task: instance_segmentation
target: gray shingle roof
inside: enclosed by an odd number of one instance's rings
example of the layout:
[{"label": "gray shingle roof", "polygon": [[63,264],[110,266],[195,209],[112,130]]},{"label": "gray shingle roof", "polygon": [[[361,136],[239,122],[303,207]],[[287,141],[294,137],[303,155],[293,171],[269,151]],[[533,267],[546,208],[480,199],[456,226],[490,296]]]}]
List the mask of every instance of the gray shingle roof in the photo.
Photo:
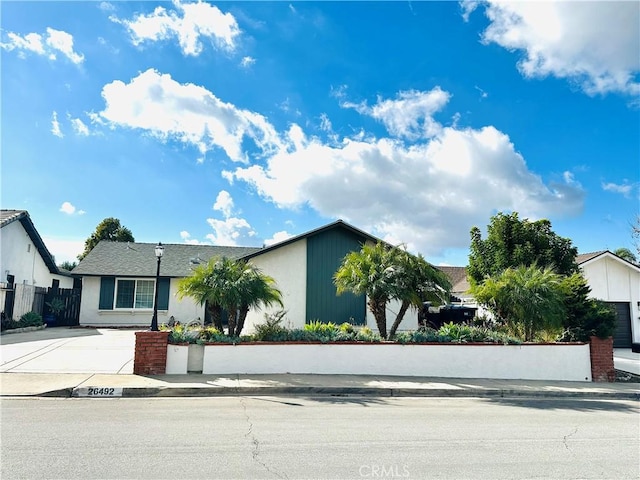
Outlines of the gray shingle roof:
[{"label": "gray shingle roof", "polygon": [[[85,257],[73,271],[73,275],[88,276],[119,276],[152,277],[156,275],[156,259],[154,251],[156,244],[152,243],[136,243],[116,242],[103,240]],[[162,258],[160,275],[167,277],[184,277],[190,275],[193,268],[200,264],[204,264],[211,258],[215,256],[224,256],[230,258],[240,258],[262,249],[257,247],[242,247],[178,244],[165,244],[164,249],[164,254]]]},{"label": "gray shingle roof", "polygon": [[452,292],[457,293],[463,293],[469,290],[470,285],[467,279],[466,267],[452,266],[435,266],[440,270],[448,277],[452,285]]}]

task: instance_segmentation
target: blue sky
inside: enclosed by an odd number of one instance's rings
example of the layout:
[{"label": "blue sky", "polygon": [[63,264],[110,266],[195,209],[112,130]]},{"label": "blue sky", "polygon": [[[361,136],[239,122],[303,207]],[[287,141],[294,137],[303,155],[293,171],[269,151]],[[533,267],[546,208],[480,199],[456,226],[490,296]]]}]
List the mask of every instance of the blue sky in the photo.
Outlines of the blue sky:
[{"label": "blue sky", "polygon": [[101,219],[115,216],[132,231],[137,241],[259,246],[305,232],[340,218],[387,241],[406,244],[435,264],[466,265],[471,226],[484,228],[497,211],[515,211],[530,219],[549,218],[558,234],[571,238],[581,252],[632,246],[630,227],[640,208],[640,5],[636,2],[516,2],[212,2],[1,2],[1,208],[26,209],[57,261],[72,260]]}]

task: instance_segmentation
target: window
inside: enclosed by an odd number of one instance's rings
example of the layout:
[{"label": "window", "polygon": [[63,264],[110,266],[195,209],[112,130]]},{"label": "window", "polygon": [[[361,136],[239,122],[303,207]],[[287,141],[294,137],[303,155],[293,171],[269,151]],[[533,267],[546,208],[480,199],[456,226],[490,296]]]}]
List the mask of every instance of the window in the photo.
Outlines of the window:
[{"label": "window", "polygon": [[118,279],[116,283],[115,306],[116,309],[122,308],[149,309],[153,308],[155,281],[151,280]]},{"label": "window", "polygon": [[[138,309],[142,310],[153,309],[155,281],[152,279],[141,279],[119,278],[111,276],[105,276],[100,278],[100,288],[98,310],[131,309]],[[158,310],[163,311],[169,310],[170,282],[170,278],[166,277],[160,277],[158,284]]]}]

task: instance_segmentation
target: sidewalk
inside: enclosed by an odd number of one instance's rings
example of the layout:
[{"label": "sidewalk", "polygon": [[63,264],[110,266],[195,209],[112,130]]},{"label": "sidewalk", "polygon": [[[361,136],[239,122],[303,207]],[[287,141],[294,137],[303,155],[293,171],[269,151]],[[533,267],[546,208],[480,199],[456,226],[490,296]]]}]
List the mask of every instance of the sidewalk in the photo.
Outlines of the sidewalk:
[{"label": "sidewalk", "polygon": [[[393,396],[450,397],[510,397],[514,396],[625,399],[640,400],[640,383],[607,383],[437,378],[342,375],[204,375],[200,374],[149,376],[132,375],[135,336],[133,330],[54,328],[0,336],[0,396],[117,397],[143,397],[255,395]],[[634,373],[640,364],[640,355],[629,351],[616,352],[616,369],[621,361],[625,370]]]},{"label": "sidewalk", "polygon": [[263,396],[285,395],[322,396],[368,396],[391,397],[411,396],[430,397],[513,397],[613,399],[640,400],[640,384],[621,383],[565,382],[540,381],[396,377],[345,375],[307,375],[293,374],[271,375],[232,375],[222,376],[201,374],[144,376],[125,374],[50,374],[0,373],[0,396],[97,397],[150,397],[254,395]]}]

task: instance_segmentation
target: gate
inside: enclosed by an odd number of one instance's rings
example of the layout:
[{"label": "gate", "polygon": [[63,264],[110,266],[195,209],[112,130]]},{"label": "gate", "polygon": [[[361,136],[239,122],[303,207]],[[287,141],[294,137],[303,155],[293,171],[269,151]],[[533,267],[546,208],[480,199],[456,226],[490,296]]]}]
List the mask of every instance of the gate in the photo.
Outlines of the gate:
[{"label": "gate", "polygon": [[64,308],[56,316],[56,326],[79,326],[81,295],[81,288],[77,288],[65,289],[50,287],[47,291],[45,299],[44,315],[52,314],[47,304],[51,302],[55,297],[59,299],[64,303]]}]

